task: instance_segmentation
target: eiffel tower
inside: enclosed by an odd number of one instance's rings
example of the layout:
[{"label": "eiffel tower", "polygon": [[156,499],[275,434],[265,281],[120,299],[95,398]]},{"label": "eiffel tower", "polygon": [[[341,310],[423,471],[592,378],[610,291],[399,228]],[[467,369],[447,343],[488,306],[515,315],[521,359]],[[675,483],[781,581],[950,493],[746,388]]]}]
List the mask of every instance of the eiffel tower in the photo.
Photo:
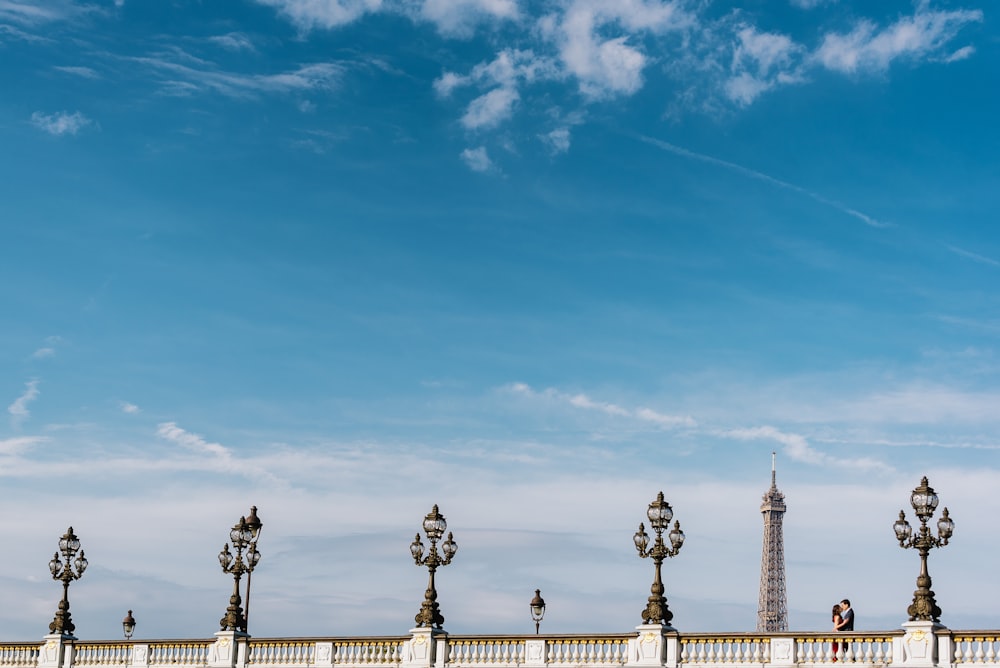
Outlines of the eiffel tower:
[{"label": "eiffel tower", "polygon": [[788,631],[788,621],[782,523],[786,507],[783,494],[776,488],[775,453],[772,452],[771,486],[763,496],[761,508],[764,524],[763,543],[757,621],[757,632]]}]

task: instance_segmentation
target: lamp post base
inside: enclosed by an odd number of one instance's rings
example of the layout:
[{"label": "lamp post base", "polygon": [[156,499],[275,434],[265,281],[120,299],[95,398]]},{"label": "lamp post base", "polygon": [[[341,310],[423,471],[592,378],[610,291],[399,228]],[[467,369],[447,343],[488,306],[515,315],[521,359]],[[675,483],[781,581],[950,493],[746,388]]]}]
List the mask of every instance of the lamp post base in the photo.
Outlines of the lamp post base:
[{"label": "lamp post base", "polygon": [[901,658],[900,665],[910,668],[930,668],[937,665],[939,653],[937,630],[945,628],[939,622],[929,621],[909,621],[902,624],[904,635],[900,638],[894,638],[894,657]]}]

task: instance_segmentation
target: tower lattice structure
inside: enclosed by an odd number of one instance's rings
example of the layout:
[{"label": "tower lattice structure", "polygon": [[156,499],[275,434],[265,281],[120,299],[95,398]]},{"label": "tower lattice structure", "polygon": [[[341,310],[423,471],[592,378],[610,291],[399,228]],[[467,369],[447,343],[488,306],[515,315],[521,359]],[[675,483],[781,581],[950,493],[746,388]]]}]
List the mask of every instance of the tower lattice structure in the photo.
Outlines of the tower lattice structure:
[{"label": "tower lattice structure", "polygon": [[775,455],[772,451],[772,467],[770,487],[763,496],[761,508],[764,526],[757,622],[757,631],[788,631],[787,597],[786,588],[782,522],[786,507],[783,494],[776,488]]}]

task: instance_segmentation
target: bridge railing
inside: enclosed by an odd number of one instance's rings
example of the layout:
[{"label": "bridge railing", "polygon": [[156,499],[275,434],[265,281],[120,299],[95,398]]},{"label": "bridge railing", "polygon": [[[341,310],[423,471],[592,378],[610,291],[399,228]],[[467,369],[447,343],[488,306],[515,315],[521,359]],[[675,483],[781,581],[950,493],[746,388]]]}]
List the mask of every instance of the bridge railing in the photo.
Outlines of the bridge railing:
[{"label": "bridge railing", "polygon": [[82,641],[70,637],[48,636],[44,644],[0,643],[0,668],[543,668],[839,668],[846,666],[861,668],[1000,668],[1000,630],[956,631],[935,627],[877,632],[823,633],[682,633],[663,627],[639,627],[639,633],[574,635],[453,635],[421,628],[406,636],[335,638],[251,638],[235,632],[219,632],[214,639],[178,640]]}]

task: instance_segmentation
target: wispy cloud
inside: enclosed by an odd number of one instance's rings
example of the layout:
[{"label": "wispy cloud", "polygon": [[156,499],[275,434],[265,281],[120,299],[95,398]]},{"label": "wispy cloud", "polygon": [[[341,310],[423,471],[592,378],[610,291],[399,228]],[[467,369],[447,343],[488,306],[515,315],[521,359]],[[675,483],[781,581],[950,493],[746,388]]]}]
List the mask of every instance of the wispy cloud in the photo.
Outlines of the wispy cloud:
[{"label": "wispy cloud", "polygon": [[30,416],[28,405],[36,399],[40,393],[38,389],[39,380],[31,380],[26,383],[25,391],[7,407],[8,412],[12,417],[12,422],[16,425],[20,424]]},{"label": "wispy cloud", "polygon": [[929,3],[920,1],[913,16],[903,17],[881,30],[871,21],[861,19],[849,33],[827,33],[815,54],[818,61],[825,67],[832,70],[847,73],[869,71],[878,72],[886,70],[893,61],[902,58],[917,58],[940,53],[964,26],[983,21],[983,13],[979,10],[934,11],[928,8]]},{"label": "wispy cloud", "polygon": [[697,423],[691,416],[683,415],[672,415],[653,410],[647,407],[629,408],[612,403],[595,400],[583,393],[574,394],[562,392],[553,388],[549,388],[539,391],[524,383],[513,383],[502,388],[508,392],[530,398],[563,403],[579,409],[598,412],[613,417],[628,418],[642,422],[653,424],[661,428],[695,427]]},{"label": "wispy cloud", "polygon": [[26,25],[34,25],[67,19],[83,11],[82,9],[62,0],[56,0],[42,3],[17,0],[0,0],[0,20]]},{"label": "wispy cloud", "polygon": [[137,405],[126,401],[122,401],[119,405],[121,411],[127,414],[137,414],[142,411]]},{"label": "wispy cloud", "polygon": [[819,451],[812,447],[804,436],[765,425],[756,427],[719,430],[714,434],[724,437],[738,440],[751,441],[761,440],[779,443],[784,446],[784,451],[789,458],[805,463],[816,465],[830,465],[848,469],[875,470],[886,472],[895,471],[892,467],[876,459],[868,457],[854,458],[842,458]]},{"label": "wispy cloud", "polygon": [[35,350],[31,355],[32,359],[45,359],[50,358],[55,356],[56,352],[54,348],[50,347],[43,347]]},{"label": "wispy cloud", "polygon": [[238,32],[231,32],[226,34],[208,37],[208,41],[225,49],[232,51],[251,51],[255,50],[253,42],[246,34]]},{"label": "wispy cloud", "polygon": [[26,436],[24,437],[17,437],[5,439],[0,439],[0,455],[11,456],[19,455],[29,450],[37,444],[47,442],[49,439],[45,437],[35,436]]},{"label": "wispy cloud", "polygon": [[39,111],[32,114],[31,121],[36,127],[54,136],[75,135],[82,129],[92,124],[92,121],[80,112],[57,112],[49,115]]},{"label": "wispy cloud", "polygon": [[96,79],[101,77],[93,68],[82,66],[54,66],[53,69],[79,77],[89,79]]},{"label": "wispy cloud", "polygon": [[169,75],[163,80],[164,91],[176,95],[189,95],[195,92],[209,90],[229,97],[240,98],[253,97],[262,94],[280,94],[292,92],[318,90],[332,90],[337,86],[346,69],[343,64],[330,62],[313,63],[301,66],[294,70],[275,74],[247,74],[223,71],[210,63],[178,50],[156,56],[131,58],[130,60],[147,66],[158,72]]},{"label": "wispy cloud", "polygon": [[769,175],[728,161],[692,151],[665,141],[641,135],[637,139],[677,155],[726,168],[751,178],[763,181],[778,187],[799,193],[857,219],[872,227],[881,228],[892,227],[892,224],[883,222],[834,200],[825,197],[815,192]]},{"label": "wispy cloud", "polygon": [[945,245],[952,252],[958,255],[982,264],[986,264],[991,266],[1000,267],[1000,261],[951,245]]},{"label": "wispy cloud", "polygon": [[158,425],[156,434],[160,437],[197,453],[208,454],[218,457],[228,459],[231,455],[229,449],[220,444],[206,441],[202,436],[187,431],[177,426],[176,422],[165,422]]}]

